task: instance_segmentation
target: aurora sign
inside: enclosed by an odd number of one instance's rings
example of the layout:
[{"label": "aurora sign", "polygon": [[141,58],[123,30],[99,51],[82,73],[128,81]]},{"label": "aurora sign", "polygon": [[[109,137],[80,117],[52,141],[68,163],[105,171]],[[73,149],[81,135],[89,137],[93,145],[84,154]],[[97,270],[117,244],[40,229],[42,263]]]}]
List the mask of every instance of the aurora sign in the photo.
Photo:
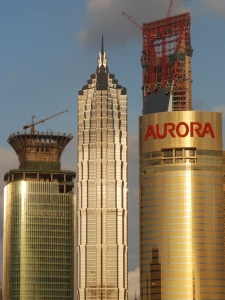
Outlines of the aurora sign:
[{"label": "aurora sign", "polygon": [[189,124],[185,122],[179,122],[178,124],[170,123],[164,123],[163,125],[159,124],[153,125],[148,125],[147,129],[146,130],[145,139],[143,140],[147,141],[150,136],[154,139],[163,139],[167,137],[168,135],[172,137],[173,138],[179,137],[183,138],[189,135],[192,137],[196,136],[201,137],[205,137],[205,135],[210,135],[212,139],[216,137],[215,136],[212,126],[208,121],[204,125],[199,122],[190,122]]}]

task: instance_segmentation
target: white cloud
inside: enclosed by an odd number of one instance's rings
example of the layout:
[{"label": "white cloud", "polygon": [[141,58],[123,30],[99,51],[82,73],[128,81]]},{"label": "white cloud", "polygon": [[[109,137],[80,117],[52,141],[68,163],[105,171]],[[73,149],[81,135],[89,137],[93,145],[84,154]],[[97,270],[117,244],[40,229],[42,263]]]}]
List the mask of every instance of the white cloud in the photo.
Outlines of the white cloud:
[{"label": "white cloud", "polygon": [[139,276],[140,272],[139,267],[134,270],[135,271],[130,271],[128,274],[128,300],[134,300],[135,296],[135,291],[136,293],[136,297],[139,298],[140,292],[140,284],[139,280],[140,274]]},{"label": "white cloud", "polygon": [[[122,0],[89,0],[87,5],[85,19],[85,28],[79,35],[80,40],[84,46],[89,47],[97,44],[99,47],[99,42],[101,38],[101,34],[104,34],[107,40],[107,44],[109,43],[114,46],[122,43],[126,43],[141,36],[141,31],[128,21],[125,16],[121,16],[123,11],[130,15],[140,24],[162,18],[166,16],[170,1],[170,0]],[[186,11],[185,6],[185,0],[174,0],[174,2],[171,14],[177,14]]]},{"label": "white cloud", "polygon": [[212,111],[217,112],[222,112],[222,116],[224,120],[225,118],[225,104],[220,104],[222,105],[215,106],[212,110]]},{"label": "white cloud", "polygon": [[225,1],[223,0],[201,0],[201,2],[204,8],[209,11],[212,12],[213,12],[218,15],[223,15],[224,17],[225,13]]}]

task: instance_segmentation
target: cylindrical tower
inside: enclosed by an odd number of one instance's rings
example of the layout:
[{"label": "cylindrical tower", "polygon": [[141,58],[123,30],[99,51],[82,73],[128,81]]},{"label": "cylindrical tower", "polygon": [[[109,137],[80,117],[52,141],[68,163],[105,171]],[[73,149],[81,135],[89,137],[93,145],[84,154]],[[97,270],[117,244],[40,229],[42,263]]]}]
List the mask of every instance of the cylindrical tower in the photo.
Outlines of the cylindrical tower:
[{"label": "cylindrical tower", "polygon": [[78,100],[78,300],[103,299],[123,300],[127,299],[127,183],[127,100],[126,89],[119,86],[114,76],[108,72],[107,61],[102,45],[97,71],[79,93]]},{"label": "cylindrical tower", "polygon": [[10,170],[4,177],[6,184],[4,191],[4,239],[3,262],[3,300],[40,299],[70,299],[74,299],[74,184],[75,172],[60,170],[60,157],[65,147],[72,138],[72,135],[37,132],[33,133],[19,132],[10,136],[8,141],[18,155],[20,165],[19,169]]},{"label": "cylindrical tower", "polygon": [[194,111],[186,111],[182,112],[166,112],[149,114],[139,117],[140,139],[139,143],[140,155],[140,289],[140,300],[194,300],[200,300],[204,299],[217,300],[225,299],[224,230],[223,196],[222,181],[222,122],[221,113]]}]

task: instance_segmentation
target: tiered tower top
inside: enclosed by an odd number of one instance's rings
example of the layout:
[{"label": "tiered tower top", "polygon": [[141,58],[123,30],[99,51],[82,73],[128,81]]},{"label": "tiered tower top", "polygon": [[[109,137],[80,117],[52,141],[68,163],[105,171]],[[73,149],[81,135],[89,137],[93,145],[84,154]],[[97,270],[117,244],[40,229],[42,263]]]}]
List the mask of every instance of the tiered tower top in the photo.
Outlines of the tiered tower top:
[{"label": "tiered tower top", "polygon": [[18,156],[19,162],[20,164],[19,169],[31,169],[35,170],[39,169],[48,170],[60,170],[60,161],[61,155],[67,144],[72,140],[73,136],[70,134],[53,133],[52,131],[45,132],[47,133],[41,132],[30,133],[23,132],[21,133],[19,132],[11,134],[8,139],[8,143],[12,146]]}]

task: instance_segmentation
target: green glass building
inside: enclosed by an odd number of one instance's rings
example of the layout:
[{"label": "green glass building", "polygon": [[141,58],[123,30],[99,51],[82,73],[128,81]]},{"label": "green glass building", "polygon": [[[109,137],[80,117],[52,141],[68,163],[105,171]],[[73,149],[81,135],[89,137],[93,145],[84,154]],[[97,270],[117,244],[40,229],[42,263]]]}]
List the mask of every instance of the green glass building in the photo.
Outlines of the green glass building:
[{"label": "green glass building", "polygon": [[20,162],[20,167],[6,173],[4,179],[6,183],[4,191],[4,238],[3,261],[3,299],[8,300],[60,299],[74,299],[74,184],[75,172],[60,170],[60,159],[62,152],[71,139],[72,135],[34,132],[28,133],[24,132],[13,134],[9,137],[8,141],[17,154]]}]

